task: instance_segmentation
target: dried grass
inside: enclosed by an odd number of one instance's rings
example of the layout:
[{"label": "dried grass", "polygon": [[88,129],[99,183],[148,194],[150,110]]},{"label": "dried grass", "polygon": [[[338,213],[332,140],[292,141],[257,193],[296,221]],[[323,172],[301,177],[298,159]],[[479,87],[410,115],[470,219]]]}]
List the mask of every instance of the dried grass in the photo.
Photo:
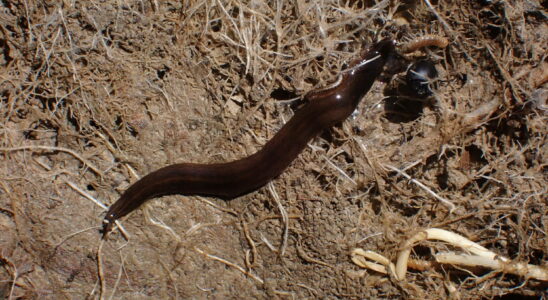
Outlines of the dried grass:
[{"label": "dried grass", "polygon": [[[394,250],[420,230],[435,227],[455,232],[510,260],[546,267],[548,243],[546,67],[548,38],[545,9],[536,1],[248,1],[55,1],[1,1],[0,7],[0,298],[171,298],[240,297],[244,298],[295,297],[469,299],[504,295],[539,296],[546,292],[546,282],[481,269],[435,268],[408,274],[403,282],[388,280],[380,273],[360,271],[351,261],[349,252],[356,247],[370,249],[395,261]],[[398,98],[401,76],[386,85],[377,83],[364,100],[358,116],[314,140],[290,168],[273,182],[277,197],[266,188],[228,203],[213,199],[198,201],[177,195],[154,201],[145,209],[154,216],[149,223],[140,209],[123,222],[129,236],[101,243],[99,233],[89,229],[100,225],[104,211],[99,204],[111,204],[134,179],[162,166],[177,162],[216,162],[237,159],[257,151],[290,117],[298,96],[334,81],[338,72],[363,45],[388,35],[403,43],[427,34],[445,37],[451,42],[446,49],[424,48],[408,58],[434,58],[441,74],[432,103],[415,112]],[[430,250],[446,247],[427,242],[411,252],[413,260],[433,262]],[[455,205],[452,213],[439,199]]]}]

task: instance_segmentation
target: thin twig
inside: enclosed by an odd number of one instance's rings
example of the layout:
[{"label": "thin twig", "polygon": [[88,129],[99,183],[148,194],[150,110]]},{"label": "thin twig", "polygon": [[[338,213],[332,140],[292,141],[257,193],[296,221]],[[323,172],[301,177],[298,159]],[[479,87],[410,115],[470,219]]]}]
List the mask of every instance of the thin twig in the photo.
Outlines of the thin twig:
[{"label": "thin twig", "polygon": [[356,181],[351,178],[348,174],[336,165],[327,157],[323,155],[322,155],[328,164],[330,166],[333,168],[345,178],[349,181],[354,185],[356,186],[357,185]]},{"label": "thin twig", "polygon": [[284,225],[282,242],[280,246],[280,256],[284,256],[285,250],[287,246],[288,234],[289,224],[289,220],[287,212],[281,203],[280,198],[277,193],[271,181],[268,185],[268,188],[277,205],[279,210],[282,217],[282,221]]},{"label": "thin twig", "polygon": [[13,299],[13,295],[17,279],[18,279],[18,272],[16,267],[14,263],[10,260],[3,256],[2,252],[0,252],[0,262],[9,266],[13,269],[13,272],[9,272],[9,270],[7,267],[8,273],[12,273],[12,277],[13,277],[10,289],[10,291],[9,295],[7,299],[9,300]]},{"label": "thin twig", "polygon": [[65,242],[71,238],[79,234],[90,230],[102,228],[99,226],[93,226],[91,227],[85,228],[72,233],[63,237],[63,239],[54,246],[54,249],[59,247],[60,246]]},{"label": "thin twig", "polygon": [[410,180],[410,181],[418,186],[423,189],[430,194],[435,198],[446,205],[449,209],[449,212],[452,213],[456,208],[456,207],[453,203],[446,199],[438,195],[429,188],[417,180],[414,179],[409,175],[393,166],[389,165],[384,166],[394,171]]},{"label": "thin twig", "polygon": [[180,237],[177,234],[174,229],[164,223],[163,221],[159,220],[158,221],[153,218],[148,210],[149,209],[144,209],[144,213],[150,223],[151,223],[155,226],[159,227],[166,230],[179,244],[181,241]]},{"label": "thin twig", "polygon": [[104,239],[101,239],[97,251],[97,258],[98,274],[100,282],[100,299],[103,300],[106,293],[106,283],[104,278],[104,274],[102,262],[102,248],[104,244]]},{"label": "thin twig", "polygon": [[193,197],[197,200],[207,204],[213,207],[214,208],[226,213],[230,214],[236,217],[240,216],[239,215],[238,212],[235,211],[231,209],[220,206],[210,201],[203,197],[199,196],[198,196]]},{"label": "thin twig", "polygon": [[114,297],[115,293],[120,281],[122,276],[123,268],[124,261],[121,252],[120,254],[120,258],[121,260],[120,267],[117,278],[112,291],[111,296],[110,294],[109,300],[112,300]]},{"label": "thin twig", "polygon": [[454,40],[453,32],[454,32],[450,26],[441,15],[439,15],[435,8],[432,5],[429,0],[424,0],[424,1],[428,7],[440,22],[444,27],[447,32],[453,39]]},{"label": "thin twig", "polygon": [[300,257],[306,261],[310,263],[314,263],[320,265],[332,268],[334,268],[334,266],[330,264],[315,258],[309,256],[302,248],[300,241],[298,241],[296,245],[296,249],[299,256]]},{"label": "thin twig", "polygon": [[[65,179],[65,183],[83,196],[88,199],[95,203],[98,206],[104,209],[104,210],[108,210],[108,207],[88,193],[81,189],[74,183],[71,182]],[[130,235],[128,233],[123,227],[118,219],[115,222],[116,225],[120,230],[126,240],[129,240]]]},{"label": "thin twig", "polygon": [[54,151],[65,152],[72,155],[79,160],[88,167],[95,173],[101,177],[103,177],[103,172],[101,171],[90,162],[74,151],[70,149],[61,147],[50,146],[34,145],[27,145],[29,146],[12,147],[4,148],[0,148],[0,151],[7,152],[13,151],[30,150],[37,150]]},{"label": "thin twig", "polygon": [[216,256],[206,253],[200,249],[199,248],[195,248],[196,251],[205,256],[209,258],[220,262],[225,264],[238,270],[247,276],[248,276],[255,280],[261,284],[264,284],[264,281],[250,272],[247,271],[241,267],[235,264],[217,256]]},{"label": "thin twig", "polygon": [[257,251],[255,243],[255,241],[253,240],[249,231],[249,227],[246,222],[243,220],[241,220],[244,234],[251,248],[251,251],[253,259],[252,262],[249,258],[247,254],[246,257],[246,264],[249,269],[253,268],[257,260]]}]

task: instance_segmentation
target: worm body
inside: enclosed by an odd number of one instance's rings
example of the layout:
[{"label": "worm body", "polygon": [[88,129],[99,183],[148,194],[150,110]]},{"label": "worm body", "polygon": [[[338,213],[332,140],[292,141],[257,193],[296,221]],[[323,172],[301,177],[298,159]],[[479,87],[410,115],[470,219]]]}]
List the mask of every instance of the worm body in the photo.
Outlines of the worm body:
[{"label": "worm body", "polygon": [[109,209],[103,222],[103,238],[111,229],[115,221],[136,209],[149,199],[164,195],[178,194],[212,196],[228,200],[256,190],[282,173],[299,154],[311,139],[323,130],[343,121],[350,116],[382,71],[386,61],[391,58],[395,50],[393,41],[384,40],[374,44],[361,53],[360,58],[352,62],[349,69],[343,72],[341,81],[335,86],[324,90],[309,92],[304,98],[308,101],[277,133],[261,150],[250,156],[232,162],[213,164],[197,164],[187,163],[170,165],[148,174],[129,187]]}]

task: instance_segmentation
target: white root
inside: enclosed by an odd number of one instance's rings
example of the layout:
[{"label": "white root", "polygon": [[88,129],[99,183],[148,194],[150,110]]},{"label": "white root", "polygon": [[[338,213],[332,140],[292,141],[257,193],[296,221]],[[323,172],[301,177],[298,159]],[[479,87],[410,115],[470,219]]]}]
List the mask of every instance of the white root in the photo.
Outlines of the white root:
[{"label": "white root", "polygon": [[499,257],[494,259],[488,259],[488,258],[475,255],[466,255],[449,252],[447,253],[440,253],[435,255],[435,258],[438,263],[460,265],[474,267],[479,266],[495,270],[528,278],[532,278],[543,281],[548,281],[548,270],[546,267],[533,265],[522,262],[505,261],[503,257]]},{"label": "white root", "polygon": [[[460,235],[446,230],[435,228],[431,228],[419,232],[404,242],[402,248],[397,257],[397,263],[395,265],[383,256],[372,251],[368,251],[358,248],[352,251],[351,258],[354,263],[364,268],[370,269],[383,274],[391,274],[398,280],[403,280],[405,277],[409,261],[411,250],[418,242],[426,240],[438,240],[443,241],[453,246],[460,248],[470,254],[458,254],[450,252],[434,254],[437,263],[446,264],[459,265],[471,267],[482,267],[491,269],[495,271],[521,276],[527,278],[544,281],[548,281],[548,268],[544,266],[531,265],[524,262],[514,262],[509,259],[499,255],[472,241]],[[367,259],[374,261],[374,262],[367,261]]]}]

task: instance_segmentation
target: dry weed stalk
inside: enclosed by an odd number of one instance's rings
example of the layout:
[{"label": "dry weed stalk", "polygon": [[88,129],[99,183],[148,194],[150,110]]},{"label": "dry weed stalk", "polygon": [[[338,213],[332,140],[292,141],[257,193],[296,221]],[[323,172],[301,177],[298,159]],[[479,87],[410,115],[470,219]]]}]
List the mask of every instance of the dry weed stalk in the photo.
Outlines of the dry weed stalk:
[{"label": "dry weed stalk", "polygon": [[264,282],[262,279],[241,267],[236,264],[231,262],[227,260],[214,255],[209,254],[202,250],[198,248],[195,248],[196,251],[201,254],[208,258],[218,261],[228,266],[233,268],[250,277],[256,281],[260,284],[264,284]]},{"label": "dry weed stalk", "polygon": [[27,145],[29,146],[9,147],[4,147],[0,148],[0,151],[6,152],[21,151],[27,150],[36,151],[54,151],[65,152],[73,156],[82,162],[85,166],[89,167],[92,171],[101,177],[104,177],[103,172],[93,165],[93,164],[76,152],[70,149],[62,147],[49,146],[37,145]]},{"label": "dry weed stalk", "polygon": [[394,171],[408,179],[411,182],[415,184],[424,190],[435,198],[449,208],[449,213],[453,213],[456,208],[456,206],[450,201],[440,196],[429,188],[423,184],[419,181],[413,178],[405,172],[393,166],[389,165],[385,165],[385,167],[393,171]]},{"label": "dry weed stalk", "polygon": [[11,260],[4,256],[2,252],[0,252],[0,261],[2,264],[7,266],[7,270],[10,275],[12,276],[10,289],[9,294],[6,299],[12,299],[19,274],[16,266]]}]

